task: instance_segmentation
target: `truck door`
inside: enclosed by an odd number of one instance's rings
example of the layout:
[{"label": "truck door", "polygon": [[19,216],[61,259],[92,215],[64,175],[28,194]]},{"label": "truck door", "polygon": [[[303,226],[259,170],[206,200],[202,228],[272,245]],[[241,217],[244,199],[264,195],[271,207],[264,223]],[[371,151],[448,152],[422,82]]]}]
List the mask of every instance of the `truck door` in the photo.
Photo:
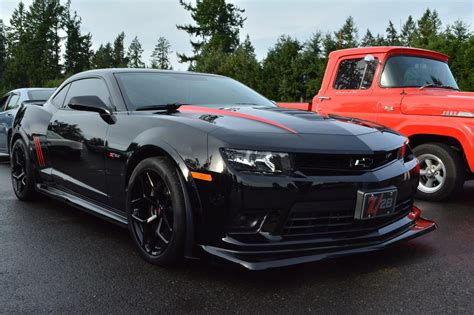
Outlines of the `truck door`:
[{"label": "truck door", "polygon": [[363,54],[361,55],[353,55],[340,58],[336,65],[337,70],[331,72],[327,71],[326,74],[331,76],[329,82],[324,91],[320,91],[316,100],[316,110],[324,114],[333,114],[342,116],[353,117],[374,121],[376,120],[377,102],[372,96],[374,83],[374,78],[378,63],[378,56],[368,55]]},{"label": "truck door", "polygon": [[376,76],[381,78],[379,80],[379,85],[375,90],[374,88],[373,98],[377,100],[377,122],[388,127],[395,128],[402,122],[403,118],[401,110],[401,104],[405,94],[403,81],[404,75],[402,69],[395,64],[391,66],[388,63],[390,55],[382,61],[380,73]]}]

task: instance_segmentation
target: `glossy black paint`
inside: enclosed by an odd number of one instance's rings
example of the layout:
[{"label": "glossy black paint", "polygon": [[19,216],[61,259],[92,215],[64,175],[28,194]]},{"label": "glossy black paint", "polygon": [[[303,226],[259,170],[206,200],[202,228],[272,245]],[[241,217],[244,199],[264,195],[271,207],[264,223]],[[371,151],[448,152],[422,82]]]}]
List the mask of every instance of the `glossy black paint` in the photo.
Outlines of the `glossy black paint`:
[{"label": "glossy black paint", "polygon": [[[14,122],[13,142],[20,137],[24,139],[36,164],[38,190],[122,225],[126,224],[126,191],[128,180],[135,166],[143,159],[151,156],[164,155],[173,160],[179,170],[186,199],[187,245],[186,256],[195,256],[203,250],[220,257],[240,263],[250,269],[259,269],[320,259],[329,255],[320,253],[331,243],[335,253],[342,239],[325,239],[312,237],[296,241],[282,236],[283,225],[294,208],[302,205],[310,208],[322,201],[328,203],[355,199],[358,190],[385,188],[391,186],[398,187],[398,202],[407,201],[409,206],[407,212],[392,223],[390,231],[374,230],[366,242],[354,243],[351,251],[341,250],[340,254],[371,250],[393,243],[387,237],[397,241],[410,238],[434,229],[434,223],[428,228],[411,233],[420,219],[408,216],[419,179],[413,172],[417,161],[397,159],[377,169],[360,173],[307,175],[263,175],[237,172],[228,167],[219,150],[223,148],[298,153],[324,154],[329,157],[334,154],[365,155],[396,150],[403,146],[405,138],[390,130],[381,130],[354,123],[343,122],[307,112],[281,109],[277,107],[234,106],[230,109],[220,110],[183,106],[175,112],[141,111],[128,111],[113,73],[134,70],[110,69],[85,72],[71,77],[62,84],[44,106],[24,106],[20,108]],[[110,97],[110,114],[72,109],[55,105],[55,98],[73,83],[88,78],[95,78],[105,83]],[[258,230],[244,233],[236,232],[235,221],[242,213],[266,222]],[[194,179],[191,175],[192,171],[211,174],[212,182]],[[33,142],[33,136],[40,139],[44,164],[38,158],[38,149]],[[291,258],[281,256],[281,251],[296,251]],[[344,241],[354,241],[349,237]]]}]

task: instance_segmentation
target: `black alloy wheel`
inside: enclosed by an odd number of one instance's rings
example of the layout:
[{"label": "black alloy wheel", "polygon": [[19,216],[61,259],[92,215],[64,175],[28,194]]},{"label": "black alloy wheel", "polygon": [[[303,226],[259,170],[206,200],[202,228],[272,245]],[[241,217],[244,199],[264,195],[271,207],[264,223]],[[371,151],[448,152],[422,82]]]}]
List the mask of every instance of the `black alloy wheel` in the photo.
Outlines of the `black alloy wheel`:
[{"label": "black alloy wheel", "polygon": [[11,166],[11,176],[12,184],[14,192],[18,199],[25,201],[31,200],[36,196],[36,192],[34,186],[33,167],[32,162],[29,157],[26,145],[22,139],[18,139],[14,144],[12,149],[11,160],[10,158]]},{"label": "black alloy wheel", "polygon": [[185,226],[184,221],[184,197],[175,166],[166,158],[155,157],[144,160],[138,165],[132,174],[127,193],[129,228],[132,237],[144,258],[149,262],[160,265],[167,265],[175,262],[183,256]]}]

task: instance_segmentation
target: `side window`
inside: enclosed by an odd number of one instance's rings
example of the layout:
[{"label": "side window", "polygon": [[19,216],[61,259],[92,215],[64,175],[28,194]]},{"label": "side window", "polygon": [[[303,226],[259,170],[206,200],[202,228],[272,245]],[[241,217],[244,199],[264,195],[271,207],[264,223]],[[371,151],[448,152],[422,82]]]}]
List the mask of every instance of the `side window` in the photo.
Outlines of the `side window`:
[{"label": "side window", "polygon": [[357,89],[369,89],[372,83],[378,62],[377,58],[370,62],[365,61],[363,58],[358,58],[356,59],[352,59],[344,60],[340,63],[335,82],[334,83],[334,88],[340,90]]},{"label": "side window", "polygon": [[18,102],[20,98],[20,94],[19,93],[17,94],[12,94],[10,98],[7,103],[6,110],[9,110],[14,108],[18,106]]},{"label": "side window", "polygon": [[56,107],[59,108],[63,106],[66,96],[67,93],[71,84],[69,84],[64,87],[52,98],[51,103],[52,104]]},{"label": "side window", "polygon": [[72,82],[66,98],[65,106],[70,103],[71,98],[78,96],[89,96],[93,95],[99,97],[107,106],[111,107],[110,95],[107,87],[104,81],[100,79],[96,78],[92,78],[88,79],[84,79]]},{"label": "side window", "polygon": [[10,94],[6,94],[8,95],[4,95],[0,100],[0,112],[4,111],[8,100],[10,96]]}]

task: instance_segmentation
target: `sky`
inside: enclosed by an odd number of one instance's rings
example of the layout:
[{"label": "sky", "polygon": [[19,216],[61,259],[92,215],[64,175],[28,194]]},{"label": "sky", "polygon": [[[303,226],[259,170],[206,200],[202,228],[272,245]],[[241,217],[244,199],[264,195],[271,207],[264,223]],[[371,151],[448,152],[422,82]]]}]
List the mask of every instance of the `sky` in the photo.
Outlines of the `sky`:
[{"label": "sky", "polygon": [[[316,31],[328,32],[338,30],[349,15],[353,16],[359,30],[359,37],[363,36],[369,27],[373,34],[384,33],[390,18],[398,30],[410,14],[417,20],[427,8],[437,10],[441,19],[445,25],[459,19],[469,24],[474,32],[474,0],[353,0],[227,0],[246,10],[244,14],[247,19],[240,36],[244,38],[248,33],[255,47],[258,59],[264,58],[269,48],[273,46],[280,35],[286,34],[305,42]],[[151,53],[158,38],[163,35],[172,43],[172,62],[175,70],[186,70],[187,66],[177,62],[176,53],[191,53],[188,33],[176,30],[176,24],[193,23],[190,14],[181,7],[178,0],[72,0],[72,7],[82,18],[82,32],[91,32],[94,50],[102,43],[111,42],[123,30],[126,35],[126,46],[137,35],[144,49],[143,59],[148,64]],[[0,0],[0,17],[6,25],[19,0]],[[24,0],[25,5],[29,5],[33,0]]]}]

